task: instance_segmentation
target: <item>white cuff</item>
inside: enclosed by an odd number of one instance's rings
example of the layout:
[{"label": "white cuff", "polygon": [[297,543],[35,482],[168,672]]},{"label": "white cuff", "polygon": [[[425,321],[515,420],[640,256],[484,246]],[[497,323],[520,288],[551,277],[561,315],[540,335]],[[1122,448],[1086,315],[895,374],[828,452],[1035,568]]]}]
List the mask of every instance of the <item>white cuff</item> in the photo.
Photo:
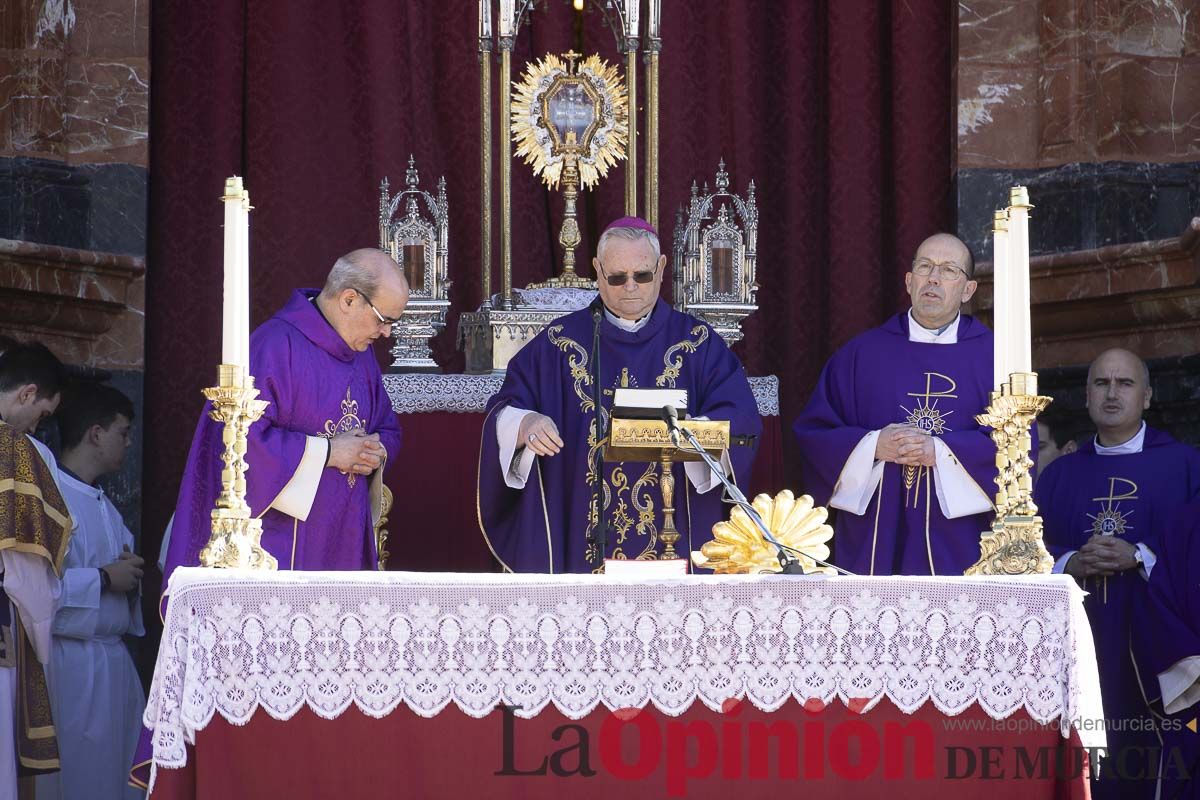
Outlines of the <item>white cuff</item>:
[{"label": "white cuff", "polygon": [[327,438],[313,436],[306,436],[305,450],[300,463],[286,485],[270,506],[301,521],[306,521],[314,502],[331,444]]},{"label": "white cuff", "polygon": [[863,437],[845,462],[829,502],[831,506],[860,516],[864,514],[883,475],[885,463],[875,459],[875,451],[880,431],[871,431]]},{"label": "white cuff", "polygon": [[954,519],[992,511],[993,505],[991,499],[966,470],[950,448],[940,439],[934,437],[935,457],[934,478],[935,490],[943,516],[948,519]]},{"label": "white cuff", "polygon": [[[685,474],[698,494],[704,494],[722,485],[720,479],[710,467],[703,461],[696,462],[684,462]],[[730,476],[733,474],[731,461],[727,450],[723,450],[719,460],[720,466],[726,476]]]},{"label": "white cuff", "polygon": [[1200,701],[1200,655],[1183,658],[1158,676],[1164,710],[1168,714],[1174,714],[1182,711]]},{"label": "white cuff", "polygon": [[1057,559],[1052,569],[1052,574],[1064,574],[1066,566],[1072,556],[1079,552],[1076,550],[1070,550]]},{"label": "white cuff", "polygon": [[[507,486],[514,489],[524,489],[535,458],[534,452],[517,439],[521,423],[525,416],[535,412],[508,406],[498,411],[496,425],[499,452],[500,468]],[[521,449],[519,458],[514,464],[514,454]]]},{"label": "white cuff", "polygon": [[1142,557],[1139,571],[1146,580],[1149,580],[1151,572],[1157,561],[1156,555],[1149,547],[1139,541],[1135,546],[1136,550],[1141,553]]}]

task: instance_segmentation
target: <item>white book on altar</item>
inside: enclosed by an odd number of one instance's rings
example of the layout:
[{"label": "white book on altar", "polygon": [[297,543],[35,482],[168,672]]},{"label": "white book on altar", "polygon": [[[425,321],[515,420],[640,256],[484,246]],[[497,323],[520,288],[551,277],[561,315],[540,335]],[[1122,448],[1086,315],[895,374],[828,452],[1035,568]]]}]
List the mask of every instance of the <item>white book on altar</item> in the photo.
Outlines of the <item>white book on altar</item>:
[{"label": "white book on altar", "polygon": [[687,576],[687,562],[684,558],[665,560],[653,560],[605,559],[605,575],[613,577],[642,580],[669,579]]},{"label": "white book on altar", "polygon": [[613,406],[613,415],[618,418],[633,419],[661,419],[663,406],[673,406],[678,412],[679,418],[685,418],[687,409],[687,389],[661,389],[617,388],[614,393]]}]

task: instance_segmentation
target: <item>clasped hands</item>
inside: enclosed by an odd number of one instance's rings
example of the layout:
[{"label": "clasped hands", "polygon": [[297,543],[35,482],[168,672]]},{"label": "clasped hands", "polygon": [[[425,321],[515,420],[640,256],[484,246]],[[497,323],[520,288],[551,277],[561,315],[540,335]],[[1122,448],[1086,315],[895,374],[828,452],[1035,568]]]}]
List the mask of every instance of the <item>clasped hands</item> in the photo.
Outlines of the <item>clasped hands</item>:
[{"label": "clasped hands", "polygon": [[125,546],[117,560],[101,568],[109,577],[109,591],[122,594],[130,592],[136,589],[138,582],[143,576],[144,559],[132,552]]},{"label": "clasped hands", "polygon": [[1069,560],[1064,569],[1066,573],[1078,579],[1090,577],[1106,577],[1135,568],[1138,564],[1135,556],[1137,549],[1134,544],[1115,536],[1094,534]]},{"label": "clasped hands", "polygon": [[875,459],[907,466],[917,466],[934,467],[936,463],[936,454],[933,436],[912,425],[891,424],[881,430],[876,444]]},{"label": "clasped hands", "polygon": [[359,427],[333,436],[330,440],[327,466],[335,468],[344,473],[351,473],[361,475],[368,475],[381,466],[386,458],[387,454],[378,434],[369,434]]}]

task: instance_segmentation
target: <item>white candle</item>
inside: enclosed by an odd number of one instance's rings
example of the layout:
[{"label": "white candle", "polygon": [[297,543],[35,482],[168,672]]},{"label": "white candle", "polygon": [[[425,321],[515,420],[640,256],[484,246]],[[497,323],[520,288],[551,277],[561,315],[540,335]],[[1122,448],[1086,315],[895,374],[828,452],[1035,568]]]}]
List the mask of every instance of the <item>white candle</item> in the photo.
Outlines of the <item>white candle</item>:
[{"label": "white candle", "polygon": [[222,363],[246,368],[248,364],[248,217],[241,177],[232,177],[226,180],[224,203],[224,258]]},{"label": "white candle", "polygon": [[1028,223],[1029,205],[1026,187],[1017,186],[1012,188],[1010,195],[1009,222],[1009,261],[1012,273],[1010,288],[1012,329],[1011,334],[1013,340],[1011,372],[1032,372]]},{"label": "white candle", "polygon": [[500,37],[510,37],[514,35],[514,0],[500,0],[499,5],[499,33]]},{"label": "white candle", "polygon": [[250,209],[248,191],[243,189],[241,207],[241,234],[238,239],[239,252],[238,253],[240,284],[238,291],[239,306],[237,320],[238,351],[241,359],[239,363],[244,365],[246,374],[250,375],[249,354],[250,313],[249,308],[249,225],[248,216]]},{"label": "white candle", "polygon": [[1011,271],[1009,261],[1008,232],[1007,228],[1008,218],[1006,211],[995,211],[993,231],[993,319],[994,341],[994,376],[993,385],[998,392],[1011,373],[1013,339],[1010,302],[1011,296]]},{"label": "white candle", "polygon": [[479,7],[479,39],[489,39],[492,37],[491,0],[480,0]]}]

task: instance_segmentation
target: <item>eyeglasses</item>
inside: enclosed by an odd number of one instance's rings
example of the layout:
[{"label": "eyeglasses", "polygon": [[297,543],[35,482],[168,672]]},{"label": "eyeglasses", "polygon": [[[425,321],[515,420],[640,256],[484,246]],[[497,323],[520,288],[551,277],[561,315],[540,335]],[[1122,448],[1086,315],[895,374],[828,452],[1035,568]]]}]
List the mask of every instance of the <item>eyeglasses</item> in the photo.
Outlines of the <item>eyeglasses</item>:
[{"label": "eyeglasses", "polygon": [[931,275],[936,268],[938,278],[944,281],[951,281],[968,277],[965,271],[952,263],[937,264],[926,259],[919,259],[913,263],[912,272],[917,275],[925,277]]},{"label": "eyeglasses", "polygon": [[647,284],[652,282],[657,272],[657,267],[653,270],[642,270],[631,273],[607,274],[601,265],[600,270],[608,284],[613,287],[620,287],[625,285],[630,277],[638,284]]},{"label": "eyeglasses", "polygon": [[394,319],[383,316],[374,305],[369,296],[357,288],[351,287],[358,294],[363,298],[371,309],[381,325],[386,326],[392,326],[398,324],[399,319]]}]

